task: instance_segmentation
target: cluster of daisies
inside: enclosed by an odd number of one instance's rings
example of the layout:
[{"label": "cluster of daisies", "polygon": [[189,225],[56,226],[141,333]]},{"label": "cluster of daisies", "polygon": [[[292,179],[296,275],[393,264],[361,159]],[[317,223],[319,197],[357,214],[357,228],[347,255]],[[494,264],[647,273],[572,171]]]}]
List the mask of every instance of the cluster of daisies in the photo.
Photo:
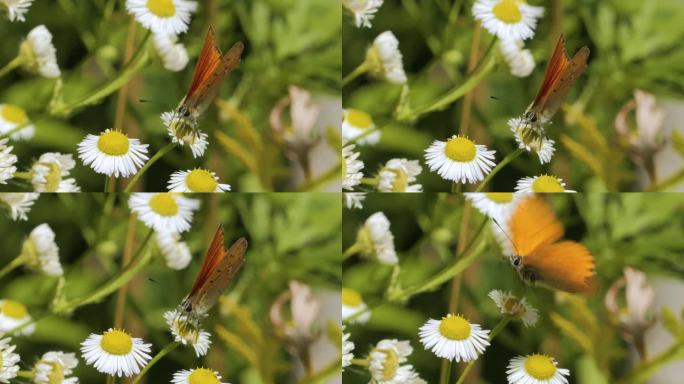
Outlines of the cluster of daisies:
[{"label": "cluster of daisies", "polygon": [[[422,170],[419,161],[399,158],[393,159],[382,165],[375,177],[366,178],[363,174],[364,164],[359,158],[358,146],[377,144],[381,139],[381,130],[374,124],[371,115],[362,110],[349,108],[344,111],[342,129],[345,145],[342,152],[345,178],[343,189],[350,192],[365,186],[373,187],[382,192],[419,192],[423,187],[415,181]],[[524,0],[476,0],[472,8],[473,17],[481,23],[485,29],[497,37],[501,56],[514,76],[525,77],[531,74],[535,66],[534,58],[529,50],[524,48],[524,41],[533,37],[537,23],[544,13],[544,8],[529,5]],[[495,152],[467,137],[455,135],[443,140],[435,140],[425,151],[425,163],[431,172],[435,172],[442,178],[454,183],[471,184],[483,181],[496,165]],[[390,30],[380,34],[368,49],[364,62],[349,76],[353,77],[363,73],[404,87],[404,93],[408,91],[407,77],[404,71],[398,39]],[[541,164],[549,164],[555,151],[554,142],[542,133],[529,128],[522,117],[509,119],[508,124],[520,149],[537,154]],[[363,0],[344,0],[342,4],[348,13],[353,15],[357,27],[372,27],[372,19],[378,13],[383,1]],[[520,192],[565,192],[563,181],[555,176],[542,175],[533,177],[526,177],[518,181],[514,191]],[[344,197],[348,208],[359,208],[363,199],[362,190]],[[540,177],[544,180],[536,182]]]},{"label": "cluster of daisies", "polygon": [[[458,314],[446,314],[440,319],[429,319],[416,332],[423,347],[441,358],[457,362],[472,362],[485,352],[496,334]],[[355,346],[351,332],[347,332],[345,326],[342,338],[343,368],[354,365],[367,370],[371,378],[370,383],[397,384],[401,383],[418,384],[426,382],[409,362],[413,349],[408,340],[384,339],[373,345],[365,355],[355,356]],[[371,215],[358,230],[355,243],[345,252],[345,257],[358,254],[370,261],[385,265],[398,266],[399,260],[394,245],[394,239],[388,218],[380,211]],[[517,356],[510,360],[507,369],[508,384],[534,383],[541,384],[567,384],[568,370],[559,368],[552,357],[536,353],[525,356]],[[534,327],[539,319],[539,312],[522,297],[517,297],[508,291],[492,290],[489,295],[503,317],[500,321],[518,320],[526,327]],[[520,199],[519,195],[511,193],[491,194],[467,194],[467,197],[475,207],[498,222],[505,223]],[[349,327],[364,324],[371,320],[372,310],[365,302],[361,293],[351,287],[342,287],[342,320]],[[511,246],[507,243],[502,243],[502,248]],[[504,235],[496,238],[506,240]]]},{"label": "cluster of daisies", "polygon": [[[128,203],[129,208],[144,225],[154,230],[158,250],[168,267],[175,269],[184,269],[192,259],[189,247],[181,239],[181,233],[189,231],[195,213],[200,207],[200,201],[187,198],[177,193],[135,193],[130,196]],[[86,363],[101,372],[109,375],[130,377],[139,374],[142,368],[151,361],[151,345],[138,338],[133,337],[121,329],[110,329],[100,334],[92,334],[81,344],[81,353]],[[31,270],[48,276],[59,277],[64,274],[59,257],[59,251],[54,232],[48,224],[41,224],[31,231],[22,246],[21,254],[5,268],[0,269],[0,278],[13,269],[22,265]],[[182,310],[174,309],[164,313],[164,318],[175,341],[193,348],[197,357],[206,356],[211,345],[210,334],[202,328]],[[9,333],[29,337],[35,330],[35,321],[23,304],[12,300],[0,299],[0,334]],[[51,383],[52,381],[40,381],[42,377],[54,378],[58,371],[62,376],[63,383],[76,383],[79,379],[67,377],[78,362],[73,353],[49,352],[38,361],[32,373],[36,383]],[[27,220],[32,206],[41,194],[35,193],[1,193],[0,206],[7,207],[12,220]],[[14,351],[15,346],[9,344],[9,338],[0,341],[0,382],[17,376],[19,357]],[[191,370],[182,370],[173,375],[172,383],[215,382],[220,382],[221,375],[204,367]]]},{"label": "cluster of daisies", "polygon": [[[26,141],[33,138],[36,128],[31,122],[25,110],[21,106],[0,103],[0,184],[5,184],[13,178],[30,182],[35,192],[81,192],[75,180],[69,176],[76,164],[72,154],[51,152],[41,155],[26,171],[18,172],[17,158],[9,141]],[[188,62],[187,49],[178,42],[178,35],[187,31],[191,16],[198,8],[197,1],[177,0],[126,0],[126,8],[133,17],[153,34],[154,45],[166,69],[173,71],[179,71],[185,68]],[[130,177],[138,173],[148,160],[148,145],[117,130],[107,129],[97,135],[89,134],[78,144],[78,156],[85,166],[89,166],[97,173],[116,178]],[[0,71],[0,76],[15,68],[21,68],[26,72],[52,79],[61,77],[61,73],[57,62],[56,49],[52,42],[52,35],[44,25],[40,25],[29,32],[26,39],[21,43],[18,56]],[[173,172],[166,186],[171,192],[220,192],[232,190],[230,185],[222,183],[214,172],[201,168]],[[193,126],[190,135],[179,133],[184,124],[177,124],[176,112],[166,112],[161,115],[161,119],[173,143],[189,147],[194,158],[202,157],[208,145],[207,134]],[[25,1],[1,0],[0,4],[6,5],[10,21],[24,21],[33,0]]]}]

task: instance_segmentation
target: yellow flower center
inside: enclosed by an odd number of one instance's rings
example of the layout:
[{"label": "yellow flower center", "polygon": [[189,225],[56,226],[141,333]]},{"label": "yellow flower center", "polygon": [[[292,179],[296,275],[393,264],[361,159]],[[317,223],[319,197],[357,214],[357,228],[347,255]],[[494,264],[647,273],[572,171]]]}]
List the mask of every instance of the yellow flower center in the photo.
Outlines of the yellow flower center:
[{"label": "yellow flower center", "polygon": [[177,214],[178,210],[178,206],[176,201],[174,197],[167,193],[158,193],[151,198],[149,202],[149,206],[153,211],[162,216],[173,216]]},{"label": "yellow flower center", "polygon": [[172,0],[147,0],[147,8],[156,16],[164,18],[171,17],[175,15],[175,8],[174,4]]},{"label": "yellow flower center", "polygon": [[469,322],[459,315],[448,315],[441,320],[439,327],[439,331],[441,335],[451,340],[463,340],[467,339],[470,335],[471,331],[471,327]]},{"label": "yellow flower center", "polygon": [[16,320],[22,319],[26,317],[28,313],[26,307],[22,304],[18,302],[11,300],[4,300],[0,305],[0,312],[6,316]]},{"label": "yellow flower center", "polygon": [[132,348],[132,338],[122,330],[115,329],[105,333],[102,338],[100,344],[103,350],[111,354],[116,355],[125,355],[131,352]]},{"label": "yellow flower center", "polygon": [[129,145],[128,139],[126,135],[118,131],[111,131],[111,130],[101,134],[98,140],[98,149],[108,155],[115,156],[120,156],[128,153]]},{"label": "yellow flower center", "polygon": [[516,298],[508,298],[504,301],[503,305],[505,312],[509,314],[514,314],[518,312],[519,310],[518,306],[519,302]]},{"label": "yellow flower center", "polygon": [[64,379],[64,374],[62,365],[56,362],[48,362],[47,364],[51,365],[52,368],[48,376],[48,382],[51,384],[59,384],[63,383]]},{"label": "yellow flower center", "polygon": [[355,290],[350,288],[342,287],[342,301],[343,305],[351,307],[356,307],[364,303],[361,295]]},{"label": "yellow flower center", "polygon": [[486,193],[486,197],[490,200],[496,203],[503,204],[509,203],[512,202],[513,198],[513,193],[503,193],[499,192],[499,193],[494,192],[492,193]]},{"label": "yellow flower center", "polygon": [[459,162],[469,162],[475,159],[476,153],[476,147],[474,143],[470,140],[466,138],[460,137],[455,137],[448,140],[445,149],[445,155],[450,159]]},{"label": "yellow flower center", "polygon": [[525,369],[528,374],[538,380],[547,380],[551,378],[555,375],[557,369],[553,362],[549,357],[542,355],[536,354],[527,357],[524,364]]},{"label": "yellow flower center", "polygon": [[371,116],[367,113],[362,111],[353,109],[346,110],[346,119],[348,123],[355,127],[363,129],[367,129],[373,127],[373,122]]},{"label": "yellow flower center", "polygon": [[387,380],[387,381],[391,380],[395,377],[397,369],[399,365],[399,358],[394,350],[388,349],[390,350],[381,350],[381,352],[385,353],[386,357],[383,366],[383,380]]},{"label": "yellow flower center", "polygon": [[46,181],[45,186],[46,192],[56,192],[62,179],[61,175],[61,171],[58,165],[54,163],[46,163],[42,164],[50,169],[48,174],[46,177]]},{"label": "yellow flower center", "polygon": [[28,118],[25,112],[22,108],[13,105],[9,105],[5,104],[2,108],[1,112],[3,119],[11,123],[19,125],[23,125],[28,123]]},{"label": "yellow flower center", "polygon": [[520,22],[522,18],[522,15],[519,6],[519,0],[501,0],[498,4],[493,7],[493,12],[496,18],[506,23],[512,24]]},{"label": "yellow flower center", "polygon": [[189,384],[219,384],[220,382],[216,376],[213,371],[205,368],[198,368],[193,370],[188,379]]},{"label": "yellow flower center", "polygon": [[195,169],[189,173],[186,177],[186,183],[189,189],[194,192],[214,192],[216,189],[218,184],[215,179],[210,172],[202,169]]},{"label": "yellow flower center", "polygon": [[401,170],[397,169],[387,169],[395,174],[394,179],[392,183],[392,188],[393,192],[405,192],[408,186],[408,178],[406,173]]},{"label": "yellow flower center", "polygon": [[533,192],[541,193],[564,192],[565,191],[559,180],[555,177],[546,175],[543,175],[538,177],[532,184],[532,188]]}]

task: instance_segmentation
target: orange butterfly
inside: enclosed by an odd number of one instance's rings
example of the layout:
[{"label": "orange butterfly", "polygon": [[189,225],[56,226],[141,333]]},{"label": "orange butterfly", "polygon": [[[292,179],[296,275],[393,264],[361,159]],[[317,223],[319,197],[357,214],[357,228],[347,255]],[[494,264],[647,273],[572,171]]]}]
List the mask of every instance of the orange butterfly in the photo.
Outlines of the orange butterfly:
[{"label": "orange butterfly", "polygon": [[522,125],[532,129],[530,133],[528,128],[523,134],[524,137],[529,134],[536,134],[537,137],[542,134],[544,126],[548,123],[559,108],[570,88],[587,68],[587,62],[590,52],[589,48],[586,45],[579,49],[571,60],[565,51],[565,40],[562,34],[558,40],[552,56],[547,67],[544,78],[536,97],[524,113],[522,119]]},{"label": "orange butterfly", "polygon": [[512,243],[517,254],[511,257],[511,262],[523,280],[532,283],[539,282],[557,289],[573,293],[592,293],[596,290],[595,269],[595,260],[589,250],[583,245],[577,242],[567,240],[559,241],[563,235],[564,229],[551,208],[541,197],[531,196],[523,199],[515,209],[508,223]]},{"label": "orange butterfly", "polygon": [[244,46],[243,42],[236,42],[224,56],[216,44],[214,29],[210,26],[204,44],[194,71],[193,78],[186,96],[181,101],[174,113],[170,123],[170,127],[179,141],[191,144],[200,139],[197,129],[197,119],[210,103],[218,91],[223,79],[236,68],[240,61]]},{"label": "orange butterfly", "polygon": [[224,245],[224,233],[221,225],[217,230],[193,285],[189,293],[180,304],[180,308],[192,319],[197,323],[201,317],[213,307],[221,294],[243,265],[248,242],[245,238],[240,238],[227,250]]}]

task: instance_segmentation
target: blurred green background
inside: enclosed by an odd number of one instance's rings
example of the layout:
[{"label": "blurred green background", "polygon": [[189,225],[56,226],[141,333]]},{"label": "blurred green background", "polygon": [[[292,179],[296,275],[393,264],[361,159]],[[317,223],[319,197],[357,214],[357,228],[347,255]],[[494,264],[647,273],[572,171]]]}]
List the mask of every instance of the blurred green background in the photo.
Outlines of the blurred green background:
[{"label": "blurred green background", "polygon": [[[633,346],[621,337],[621,329],[612,322],[613,318],[604,305],[604,296],[610,285],[622,276],[624,267],[629,266],[645,272],[651,285],[663,280],[673,281],[671,289],[656,291],[656,299],[672,297],[675,302],[684,292],[684,268],[682,263],[684,251],[684,196],[677,194],[595,194],[550,195],[546,197],[566,229],[564,238],[583,242],[595,256],[599,290],[586,300],[579,296],[562,294],[540,287],[525,287],[507,258],[502,253],[489,228],[485,228],[486,248],[463,273],[457,312],[490,331],[501,318],[498,308],[487,295],[493,289],[511,291],[526,298],[539,311],[540,319],[535,328],[525,328],[520,321],[512,321],[479,358],[465,383],[505,383],[507,361],[516,356],[540,352],[555,357],[559,367],[570,369],[570,383],[617,383],[618,379],[634,368]],[[454,263],[464,204],[463,195],[421,194],[385,195],[369,194],[362,210],[345,210],[343,216],[343,250],[355,243],[357,231],[370,214],[383,211],[390,221],[400,265],[398,283],[403,289],[419,285]],[[424,349],[418,338],[418,330],[429,318],[440,319],[448,313],[451,280],[430,291],[412,297],[406,302],[386,303],[385,295],[393,268],[356,257],[345,260],[343,268],[343,286],[357,290],[373,311],[367,324],[347,324],[346,329],[355,345],[354,358],[365,359],[372,347],[382,339],[410,340],[414,352],[407,360],[427,383],[438,383],[441,361],[431,352]],[[647,333],[648,353],[653,358],[671,345],[680,349],[675,361],[684,361],[684,307],[672,307],[675,325],[654,306],[650,310],[658,328],[664,325],[669,331],[663,331],[657,342],[655,333]],[[346,367],[342,378],[345,383],[368,383],[369,372],[358,366]],[[472,237],[484,218],[473,207],[468,224]],[[670,370],[670,379],[661,378],[651,383],[678,383],[677,371]],[[654,374],[668,365],[654,365]],[[461,363],[453,366],[459,373],[465,365]]]},{"label": "blurred green background", "polygon": [[[214,26],[219,46],[224,53],[237,40],[245,41],[246,47],[242,62],[222,85],[219,98],[229,100],[234,108],[229,121],[219,119],[218,109],[212,105],[200,119],[200,129],[209,134],[209,150],[201,159],[193,159],[189,149],[175,149],[160,161],[145,175],[141,190],[165,191],[168,178],[174,171],[205,167],[216,172],[222,181],[239,191],[288,190],[296,187],[293,175],[298,168],[284,156],[285,146],[272,132],[268,120],[270,111],[279,100],[288,95],[288,86],[296,85],[319,95],[339,96],[341,44],[341,8],[318,0],[268,0],[256,1],[207,0],[199,2],[198,11],[192,17],[188,33],[181,35],[180,40],[188,50],[190,61],[182,72],[169,72],[164,66],[149,40],[150,61],[129,84],[127,108],[123,126],[124,131],[150,145],[150,157],[170,141],[159,114],[175,109],[187,91],[195,64],[209,26]],[[126,11],[123,0],[93,1],[61,0],[33,2],[24,23],[10,23],[5,16],[0,19],[0,30],[4,42],[0,48],[0,67],[16,57],[20,43],[33,27],[44,24],[52,34],[64,83],[64,100],[69,103],[89,94],[99,86],[115,78],[121,68],[131,16]],[[20,171],[25,170],[45,151],[71,153],[77,158],[76,144],[89,133],[95,134],[113,127],[117,101],[116,92],[97,105],[81,109],[66,120],[50,116],[47,112],[55,81],[26,75],[16,71],[0,79],[0,102],[17,105],[25,109],[37,128],[36,137],[28,142],[13,143]],[[73,174],[83,191],[103,191],[104,178],[78,161]],[[247,159],[237,156],[235,151],[217,140],[217,132],[225,134]],[[146,32],[140,24],[136,23],[136,47]],[[3,190],[26,190],[26,186],[13,184]],[[105,19],[105,8],[113,2],[114,7],[110,17]],[[256,162],[258,169],[247,167],[249,161]],[[152,100],[144,104],[139,99]]]},{"label": "blurred green background", "polygon": [[[229,315],[219,304],[203,322],[203,327],[212,333],[212,344],[207,357],[197,359],[191,348],[180,347],[164,358],[152,368],[146,377],[148,383],[169,382],[174,371],[204,366],[219,371],[226,382],[255,384],[294,382],[296,363],[276,336],[277,331],[269,318],[270,307],[278,295],[288,289],[288,281],[295,279],[311,286],[315,293],[330,292],[338,294],[341,277],[340,260],[341,232],[341,200],[334,194],[281,194],[197,195],[191,197],[201,201],[201,209],[196,213],[191,230],[181,235],[189,246],[194,259],[185,270],[173,270],[166,267],[153,239],[147,247],[155,259],[129,283],[125,322],[127,331],[153,345],[153,355],[173,340],[163,318],[163,313],[177,306],[190,289],[210,241],[219,223],[224,226],[226,247],[242,235],[250,242],[243,269],[224,294],[237,303]],[[0,266],[4,266],[20,253],[23,241],[34,227],[47,222],[55,232],[61,262],[65,271],[67,298],[72,299],[90,293],[119,272],[129,224],[128,195],[109,195],[116,200],[110,219],[103,220],[104,194],[42,194],[30,212],[28,222],[11,222],[2,217],[0,225],[3,240],[0,245]],[[80,359],[80,343],[91,333],[100,333],[113,326],[116,294],[111,294],[99,303],[78,308],[71,317],[49,316],[38,323],[35,335],[13,337],[22,360],[22,370],[29,369],[40,355],[49,350],[75,351],[80,360],[75,373],[82,383],[103,383],[106,377]],[[20,268],[0,280],[0,298],[16,300],[26,305],[33,317],[45,314],[55,293],[57,279],[39,275]],[[322,324],[317,325],[321,333],[317,340],[335,351],[340,340],[329,341],[324,321],[339,319],[339,311],[318,314]],[[245,350],[233,349],[215,331],[217,326],[222,326],[243,341]],[[150,230],[139,221],[133,221],[138,246]],[[244,350],[259,358],[259,366],[248,363],[243,354]],[[247,329],[258,329],[264,340],[256,340]],[[329,360],[339,359],[336,351]]]},{"label": "blurred green background", "polygon": [[[618,137],[613,123],[619,109],[632,99],[635,88],[657,95],[659,101],[672,100],[680,103],[684,93],[684,48],[680,42],[684,37],[684,3],[679,0],[646,1],[640,0],[529,0],[530,4],[544,7],[545,11],[531,40],[525,41],[525,48],[531,50],[537,64],[531,76],[522,78],[511,76],[497,46],[492,53],[499,56],[497,68],[476,88],[468,132],[471,139],[496,150],[497,163],[517,147],[507,123],[508,119],[520,116],[534,98],[541,83],[546,65],[560,33],[566,36],[568,54],[572,56],[584,44],[592,50],[587,69],[565,99],[579,113],[572,115],[560,111],[546,131],[556,143],[556,152],[550,165],[541,166],[535,154],[524,154],[507,166],[489,185],[491,191],[512,191],[518,179],[547,172],[563,178],[571,189],[581,191],[624,191],[641,190],[650,184],[642,167],[632,162],[625,137]],[[448,23],[450,8],[459,1],[427,0],[384,1],[372,22],[372,28],[355,28],[352,18],[346,16],[343,25],[343,74],[348,74],[363,61],[366,50],[376,36],[388,29],[396,35],[410,86],[409,100],[412,107],[423,106],[465,81],[475,22],[472,16],[472,0],[463,0],[457,24]],[[366,165],[364,173],[370,177],[391,158],[403,157],[422,160],[423,172],[417,179],[427,191],[449,191],[450,184],[428,170],[424,160],[424,150],[435,140],[443,140],[459,132],[463,97],[442,111],[425,115],[413,124],[397,122],[393,116],[403,87],[363,77],[352,82],[343,89],[344,108],[356,108],[370,113],[378,127],[383,127],[382,139],[377,145],[356,147]],[[681,159],[684,155],[682,135],[672,137],[671,130],[681,129],[680,118],[674,117],[658,132],[658,142],[679,151],[660,161],[672,163],[672,168],[657,176],[658,183],[677,173],[679,183],[683,177]],[[479,53],[481,58],[493,37],[487,30],[481,29]],[[630,116],[629,125],[636,131],[636,124]]]}]

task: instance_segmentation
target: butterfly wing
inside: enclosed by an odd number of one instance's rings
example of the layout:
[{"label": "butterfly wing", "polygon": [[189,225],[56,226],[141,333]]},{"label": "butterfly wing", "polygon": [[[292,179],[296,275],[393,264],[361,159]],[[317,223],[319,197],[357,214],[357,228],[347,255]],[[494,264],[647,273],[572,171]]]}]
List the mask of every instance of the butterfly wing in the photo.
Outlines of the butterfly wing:
[{"label": "butterfly wing", "polygon": [[199,56],[188,92],[185,99],[187,101],[196,97],[201,84],[214,73],[221,62],[221,50],[216,46],[215,34],[213,28],[209,27],[204,43],[203,47]]},{"label": "butterfly wing", "polygon": [[542,103],[541,108],[543,119],[549,120],[556,112],[562,103],[566,96],[572,86],[585,70],[587,67],[587,62],[590,52],[589,47],[583,46],[578,51],[564,68],[557,79],[552,85],[546,100]]},{"label": "butterfly wing", "polygon": [[531,269],[536,272],[538,280],[557,289],[573,293],[582,293],[589,294],[594,292],[597,286],[595,275],[595,260],[589,250],[582,244],[572,241],[562,241],[557,243],[544,245],[536,249],[529,255],[522,259],[522,267]]},{"label": "butterfly wing", "polygon": [[542,198],[535,196],[529,196],[520,201],[509,220],[508,226],[515,252],[524,259],[536,249],[544,245],[550,244],[561,238],[564,232],[564,228],[549,205]]},{"label": "butterfly wing", "polygon": [[211,272],[208,277],[208,281],[201,287],[198,293],[198,302],[195,309],[198,314],[205,313],[214,306],[218,298],[233,279],[242,266],[245,260],[245,255],[248,244],[246,238],[240,238],[226,251],[224,247],[223,249],[225,255]]},{"label": "butterfly wing", "polygon": [[224,246],[224,234],[223,227],[219,226],[214,236],[201,267],[196,277],[193,285],[188,296],[189,299],[196,301],[197,295],[201,287],[207,280],[211,273],[216,267],[226,256],[226,250]]},{"label": "butterfly wing", "polygon": [[550,60],[547,66],[543,81],[535,98],[530,109],[531,112],[540,113],[544,108],[545,101],[548,97],[553,85],[557,80],[569,62],[569,58],[565,52],[565,40],[563,35],[561,35],[558,40]]}]

